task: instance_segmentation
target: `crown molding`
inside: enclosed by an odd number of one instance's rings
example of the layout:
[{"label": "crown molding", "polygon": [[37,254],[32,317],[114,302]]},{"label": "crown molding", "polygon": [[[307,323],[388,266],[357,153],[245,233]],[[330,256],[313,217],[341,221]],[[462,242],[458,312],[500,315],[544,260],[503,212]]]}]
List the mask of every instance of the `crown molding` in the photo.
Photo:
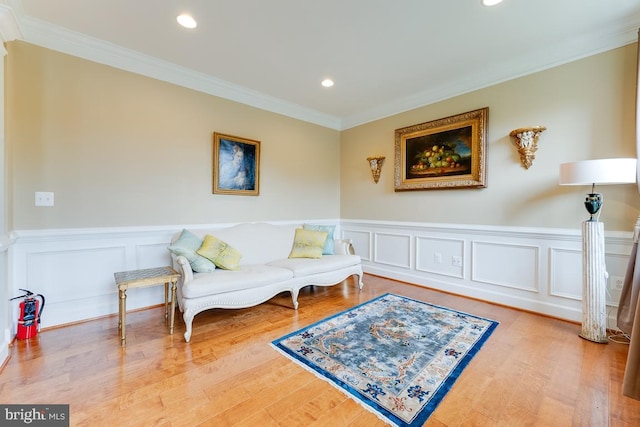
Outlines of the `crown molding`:
[{"label": "crown molding", "polygon": [[[472,70],[467,76],[452,83],[434,87],[429,89],[395,101],[363,111],[357,114],[344,118],[341,123],[341,131],[370,122],[388,117],[491,86],[539,72],[627,45],[638,41],[638,28],[640,24],[640,16],[636,15],[630,17],[621,31],[619,26],[613,29],[602,29],[596,33],[592,33],[568,39],[562,43],[543,47],[535,51],[529,51],[493,64],[482,70]],[[548,58],[547,62],[541,65],[538,58]]]},{"label": "crown molding", "polygon": [[4,47],[4,43],[23,38],[23,34],[20,27],[18,20],[12,8],[4,4],[0,4],[0,54],[3,56],[8,53]]},{"label": "crown molding", "polygon": [[[382,105],[376,106],[353,115],[342,118],[330,115],[274,97],[153,57],[27,16],[22,13],[20,2],[13,0],[0,0],[0,36],[4,42],[18,39],[53,50],[181,86],[201,92],[339,131],[351,128],[418,108],[484,88],[555,67],[590,56],[637,42],[637,29],[640,25],[640,16],[636,14],[629,17],[626,24],[612,28],[604,28],[596,33],[578,35],[561,43],[543,47],[535,51],[528,51],[501,61],[489,64],[484,70],[471,70],[467,76],[452,83],[440,85]],[[542,66],[538,58],[548,58]],[[7,54],[0,45],[0,53]]]},{"label": "crown molding", "polygon": [[59,27],[34,18],[23,16],[21,22],[24,33],[24,41],[53,50],[163,81],[272,112],[332,129],[339,130],[340,124],[339,118],[332,116],[249,89],[217,78],[110,43]]}]

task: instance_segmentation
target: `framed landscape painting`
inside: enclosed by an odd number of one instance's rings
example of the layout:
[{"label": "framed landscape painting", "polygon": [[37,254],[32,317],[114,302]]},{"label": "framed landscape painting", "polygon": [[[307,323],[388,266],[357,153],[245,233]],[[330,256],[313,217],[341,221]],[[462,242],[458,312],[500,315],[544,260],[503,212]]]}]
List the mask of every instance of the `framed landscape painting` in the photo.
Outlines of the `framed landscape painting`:
[{"label": "framed landscape painting", "polygon": [[460,188],[486,188],[486,150],[488,107],[481,109],[395,130],[395,191]]},{"label": "framed landscape painting", "polygon": [[246,195],[255,196],[259,195],[260,149],[260,142],[248,139],[214,132],[213,137],[213,194]]}]

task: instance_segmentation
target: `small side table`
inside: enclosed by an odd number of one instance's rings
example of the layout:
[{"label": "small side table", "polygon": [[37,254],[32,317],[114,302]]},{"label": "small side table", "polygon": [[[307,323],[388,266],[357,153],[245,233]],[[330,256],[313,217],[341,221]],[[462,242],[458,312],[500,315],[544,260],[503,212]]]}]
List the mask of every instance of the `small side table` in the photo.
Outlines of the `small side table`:
[{"label": "small side table", "polygon": [[[119,291],[119,318],[118,327],[120,332],[121,346],[126,346],[126,334],[125,330],[126,320],[126,291],[130,288],[138,288],[158,285],[164,283],[165,287],[165,321],[169,318],[169,326],[170,334],[173,334],[174,325],[177,281],[180,276],[173,268],[169,266],[164,267],[118,272],[114,273],[115,280]],[[169,283],[171,283],[171,296],[170,309],[168,300],[169,294]]]}]

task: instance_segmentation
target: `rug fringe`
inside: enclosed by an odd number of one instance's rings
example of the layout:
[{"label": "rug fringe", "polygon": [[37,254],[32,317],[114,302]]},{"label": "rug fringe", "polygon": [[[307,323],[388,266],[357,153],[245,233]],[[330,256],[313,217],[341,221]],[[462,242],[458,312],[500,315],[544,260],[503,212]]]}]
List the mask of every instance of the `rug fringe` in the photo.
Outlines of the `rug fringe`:
[{"label": "rug fringe", "polygon": [[269,345],[281,354],[285,356],[290,360],[294,362],[298,365],[318,378],[329,384],[346,396],[357,403],[366,410],[374,415],[382,421],[392,426],[400,426],[380,413],[364,403],[364,402],[356,398],[349,392],[314,370],[300,361],[292,357],[286,352],[282,350],[272,343]]}]

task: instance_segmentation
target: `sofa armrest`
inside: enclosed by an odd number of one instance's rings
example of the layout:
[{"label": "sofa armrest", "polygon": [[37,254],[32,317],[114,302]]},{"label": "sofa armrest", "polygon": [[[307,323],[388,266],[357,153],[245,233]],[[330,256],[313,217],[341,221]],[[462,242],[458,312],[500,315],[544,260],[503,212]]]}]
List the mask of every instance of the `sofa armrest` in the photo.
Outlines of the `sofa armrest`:
[{"label": "sofa armrest", "polygon": [[190,282],[193,278],[193,272],[190,264],[187,259],[183,256],[176,256],[172,254],[174,264],[174,268],[181,274],[182,278],[182,283],[184,284]]},{"label": "sofa armrest", "polygon": [[351,239],[334,239],[335,254],[340,255],[354,255],[355,251]]}]

